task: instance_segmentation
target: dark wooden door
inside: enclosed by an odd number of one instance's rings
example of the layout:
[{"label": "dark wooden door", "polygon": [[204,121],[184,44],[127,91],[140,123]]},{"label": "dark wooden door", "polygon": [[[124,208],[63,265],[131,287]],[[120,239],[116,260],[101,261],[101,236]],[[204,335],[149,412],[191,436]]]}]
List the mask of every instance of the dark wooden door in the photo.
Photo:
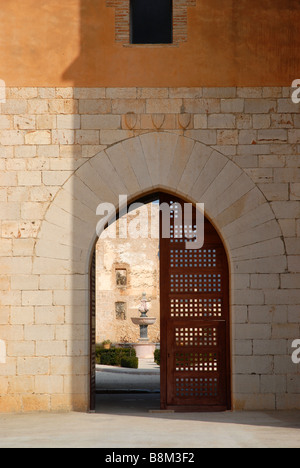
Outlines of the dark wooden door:
[{"label": "dark wooden door", "polygon": [[[161,282],[160,286],[161,302],[161,405],[163,409],[173,409],[181,411],[213,411],[230,409],[230,360],[229,337],[229,273],[226,253],[220,237],[209,221],[205,218],[205,241],[202,249],[190,250],[186,248],[187,237],[176,238],[175,233],[180,231],[185,232],[194,231],[196,224],[196,208],[193,208],[192,225],[183,225],[178,227],[175,214],[170,216],[170,238],[162,238],[162,217],[161,221],[160,257],[161,269]],[[184,212],[184,202],[179,199],[163,194],[159,200],[172,206],[177,202]]]}]

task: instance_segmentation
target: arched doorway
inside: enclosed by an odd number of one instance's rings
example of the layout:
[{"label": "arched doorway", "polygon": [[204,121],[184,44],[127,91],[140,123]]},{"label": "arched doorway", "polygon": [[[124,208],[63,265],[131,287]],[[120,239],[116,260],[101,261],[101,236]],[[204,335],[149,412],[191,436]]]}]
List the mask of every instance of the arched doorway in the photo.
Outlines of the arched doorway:
[{"label": "arched doorway", "polygon": [[[226,252],[222,241],[216,230],[206,217],[204,224],[204,244],[201,249],[186,249],[186,243],[189,236],[178,237],[174,232],[179,227],[182,233],[195,228],[196,218],[196,206],[192,208],[192,226],[186,226],[183,219],[181,227],[175,225],[174,206],[181,206],[184,213],[185,200],[165,193],[153,193],[137,201],[141,203],[157,200],[170,206],[170,235],[166,238],[162,228],[162,217],[160,223],[160,270],[161,386],[161,409],[172,409],[176,411],[223,411],[231,408],[231,375],[229,289],[229,269]],[[92,257],[90,271],[90,410],[94,411],[96,406],[95,351],[96,304],[95,297],[96,253]]]},{"label": "arched doorway", "polygon": [[[227,252],[230,265],[230,305],[232,333],[237,346],[245,344],[243,328],[247,329],[247,335],[253,331],[252,324],[260,328],[260,319],[256,314],[248,315],[247,307],[260,305],[273,311],[274,299],[271,293],[264,294],[263,285],[251,281],[245,282],[245,275],[276,273],[280,274],[286,272],[287,262],[286,251],[281,227],[276,218],[272,205],[247,173],[228,157],[215,149],[193,139],[164,131],[146,133],[117,143],[89,158],[63,183],[52,200],[41,224],[32,259],[32,274],[37,275],[63,275],[67,283],[59,283],[53,291],[56,306],[67,312],[61,336],[71,337],[74,344],[69,355],[65,357],[65,350],[59,358],[68,366],[51,366],[51,375],[63,376],[66,382],[59,409],[69,410],[73,408],[85,411],[90,408],[90,353],[89,349],[90,333],[88,325],[90,316],[89,285],[91,259],[97,236],[95,230],[98,220],[96,212],[99,203],[105,201],[117,206],[119,194],[127,194],[130,203],[140,200],[141,195],[160,190],[177,195],[187,201],[205,203],[205,211],[220,235]],[[253,367],[245,364],[245,353],[237,353],[232,347],[232,408],[256,409],[266,397],[260,389],[257,394],[260,398],[253,397],[253,391],[243,384],[257,365],[256,356],[252,356]],[[55,410],[55,398],[51,399],[51,408]],[[270,389],[275,401],[276,392]]]}]

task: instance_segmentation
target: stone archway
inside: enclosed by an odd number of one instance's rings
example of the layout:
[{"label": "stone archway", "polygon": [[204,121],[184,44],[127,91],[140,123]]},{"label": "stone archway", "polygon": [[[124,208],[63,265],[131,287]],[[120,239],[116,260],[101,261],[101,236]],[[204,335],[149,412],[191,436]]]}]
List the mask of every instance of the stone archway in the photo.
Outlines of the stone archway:
[{"label": "stone archway", "polygon": [[[77,170],[60,189],[47,212],[36,241],[33,274],[64,274],[68,278],[66,290],[56,289],[53,294],[55,305],[67,306],[68,316],[66,322],[60,326],[59,337],[67,343],[67,352],[52,372],[64,376],[66,393],[65,400],[72,407],[87,409],[89,392],[88,385],[89,363],[89,296],[89,264],[96,237],[96,209],[100,202],[109,202],[117,206],[119,194],[127,194],[129,201],[137,199],[150,192],[164,190],[195,203],[205,203],[206,214],[221,236],[228,253],[231,271],[232,336],[235,341],[239,339],[236,328],[240,308],[250,303],[266,303],[263,291],[246,281],[244,276],[253,273],[282,272],[286,265],[285,249],[280,229],[272,209],[264,196],[247,174],[227,157],[210,147],[186,137],[166,132],[147,133],[115,144],[90,159]],[[233,356],[233,376],[239,360],[239,356]],[[233,404],[239,404],[233,380]]]}]

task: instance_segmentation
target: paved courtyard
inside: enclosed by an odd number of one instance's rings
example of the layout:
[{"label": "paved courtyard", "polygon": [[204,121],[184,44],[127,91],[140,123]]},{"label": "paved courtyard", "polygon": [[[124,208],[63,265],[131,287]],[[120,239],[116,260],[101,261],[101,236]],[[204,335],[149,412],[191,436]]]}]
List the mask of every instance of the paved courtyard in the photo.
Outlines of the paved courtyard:
[{"label": "paved courtyard", "polygon": [[98,402],[96,414],[75,413],[55,414],[0,415],[0,448],[146,448],[202,448],[207,447],[224,448],[300,448],[300,412],[240,412],[184,414],[171,414],[149,413],[148,409],[156,407],[157,395],[103,395],[97,398]]},{"label": "paved courtyard", "polygon": [[[213,413],[164,413],[156,412],[159,408],[160,396],[158,392],[159,384],[159,369],[151,363],[143,363],[143,368],[137,371],[127,370],[116,371],[110,368],[98,368],[97,377],[97,408],[95,414],[80,413],[48,414],[43,413],[39,414],[0,415],[0,448],[78,448],[203,448],[207,447],[250,448],[263,447],[270,448],[300,448],[300,411],[290,412],[235,412]],[[108,394],[109,387],[116,390],[114,394]]]}]

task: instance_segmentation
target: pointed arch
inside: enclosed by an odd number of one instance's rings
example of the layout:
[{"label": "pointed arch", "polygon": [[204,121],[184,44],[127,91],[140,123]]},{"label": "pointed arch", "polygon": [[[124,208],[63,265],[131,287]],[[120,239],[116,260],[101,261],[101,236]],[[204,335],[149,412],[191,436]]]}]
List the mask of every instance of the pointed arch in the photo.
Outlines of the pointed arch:
[{"label": "pointed arch", "polygon": [[[72,394],[77,394],[74,375],[80,372],[87,377],[87,387],[80,391],[86,409],[89,404],[88,376],[89,370],[89,271],[92,254],[97,237],[96,232],[97,221],[96,210],[100,202],[108,202],[117,207],[119,195],[127,195],[130,202],[154,192],[166,192],[193,203],[204,203],[207,217],[220,236],[228,254],[231,283],[230,298],[232,322],[232,336],[234,341],[241,307],[251,304],[266,304],[264,290],[252,289],[249,279],[252,273],[283,273],[288,265],[281,230],[270,205],[263,194],[248,175],[230,159],[213,148],[187,137],[167,132],[154,132],[137,136],[110,146],[85,162],[62,186],[49,206],[41,226],[36,243],[33,264],[33,274],[65,275],[68,279],[66,289],[53,291],[54,304],[68,307],[69,339],[75,343],[79,332],[81,345],[71,347],[70,364],[73,370],[69,375]],[[233,402],[235,402],[235,392],[234,379],[236,360],[233,352]],[[79,371],[77,355],[81,358],[82,366]],[[81,333],[74,329],[73,323],[78,324]]]},{"label": "pointed arch", "polygon": [[[205,203],[206,214],[223,239],[230,255],[231,262],[238,262],[237,270],[244,270],[244,262],[254,259],[260,264],[264,263],[263,259],[270,256],[278,258],[278,262],[282,264],[285,252],[281,231],[270,205],[262,193],[247,174],[227,157],[210,147],[189,138],[166,132],[153,132],[126,140],[111,146],[94,156],[77,169],[57,193],[46,214],[39,233],[35,252],[36,256],[34,268],[37,273],[44,260],[49,259],[47,268],[51,269],[51,262],[56,272],[57,267],[70,274],[70,261],[78,274],[86,273],[87,264],[86,259],[96,236],[95,231],[97,222],[96,209],[100,202],[107,202],[118,206],[118,198],[120,194],[127,195],[129,200],[134,200],[152,191],[164,190],[196,203]],[[48,249],[50,240],[52,248]]]}]

